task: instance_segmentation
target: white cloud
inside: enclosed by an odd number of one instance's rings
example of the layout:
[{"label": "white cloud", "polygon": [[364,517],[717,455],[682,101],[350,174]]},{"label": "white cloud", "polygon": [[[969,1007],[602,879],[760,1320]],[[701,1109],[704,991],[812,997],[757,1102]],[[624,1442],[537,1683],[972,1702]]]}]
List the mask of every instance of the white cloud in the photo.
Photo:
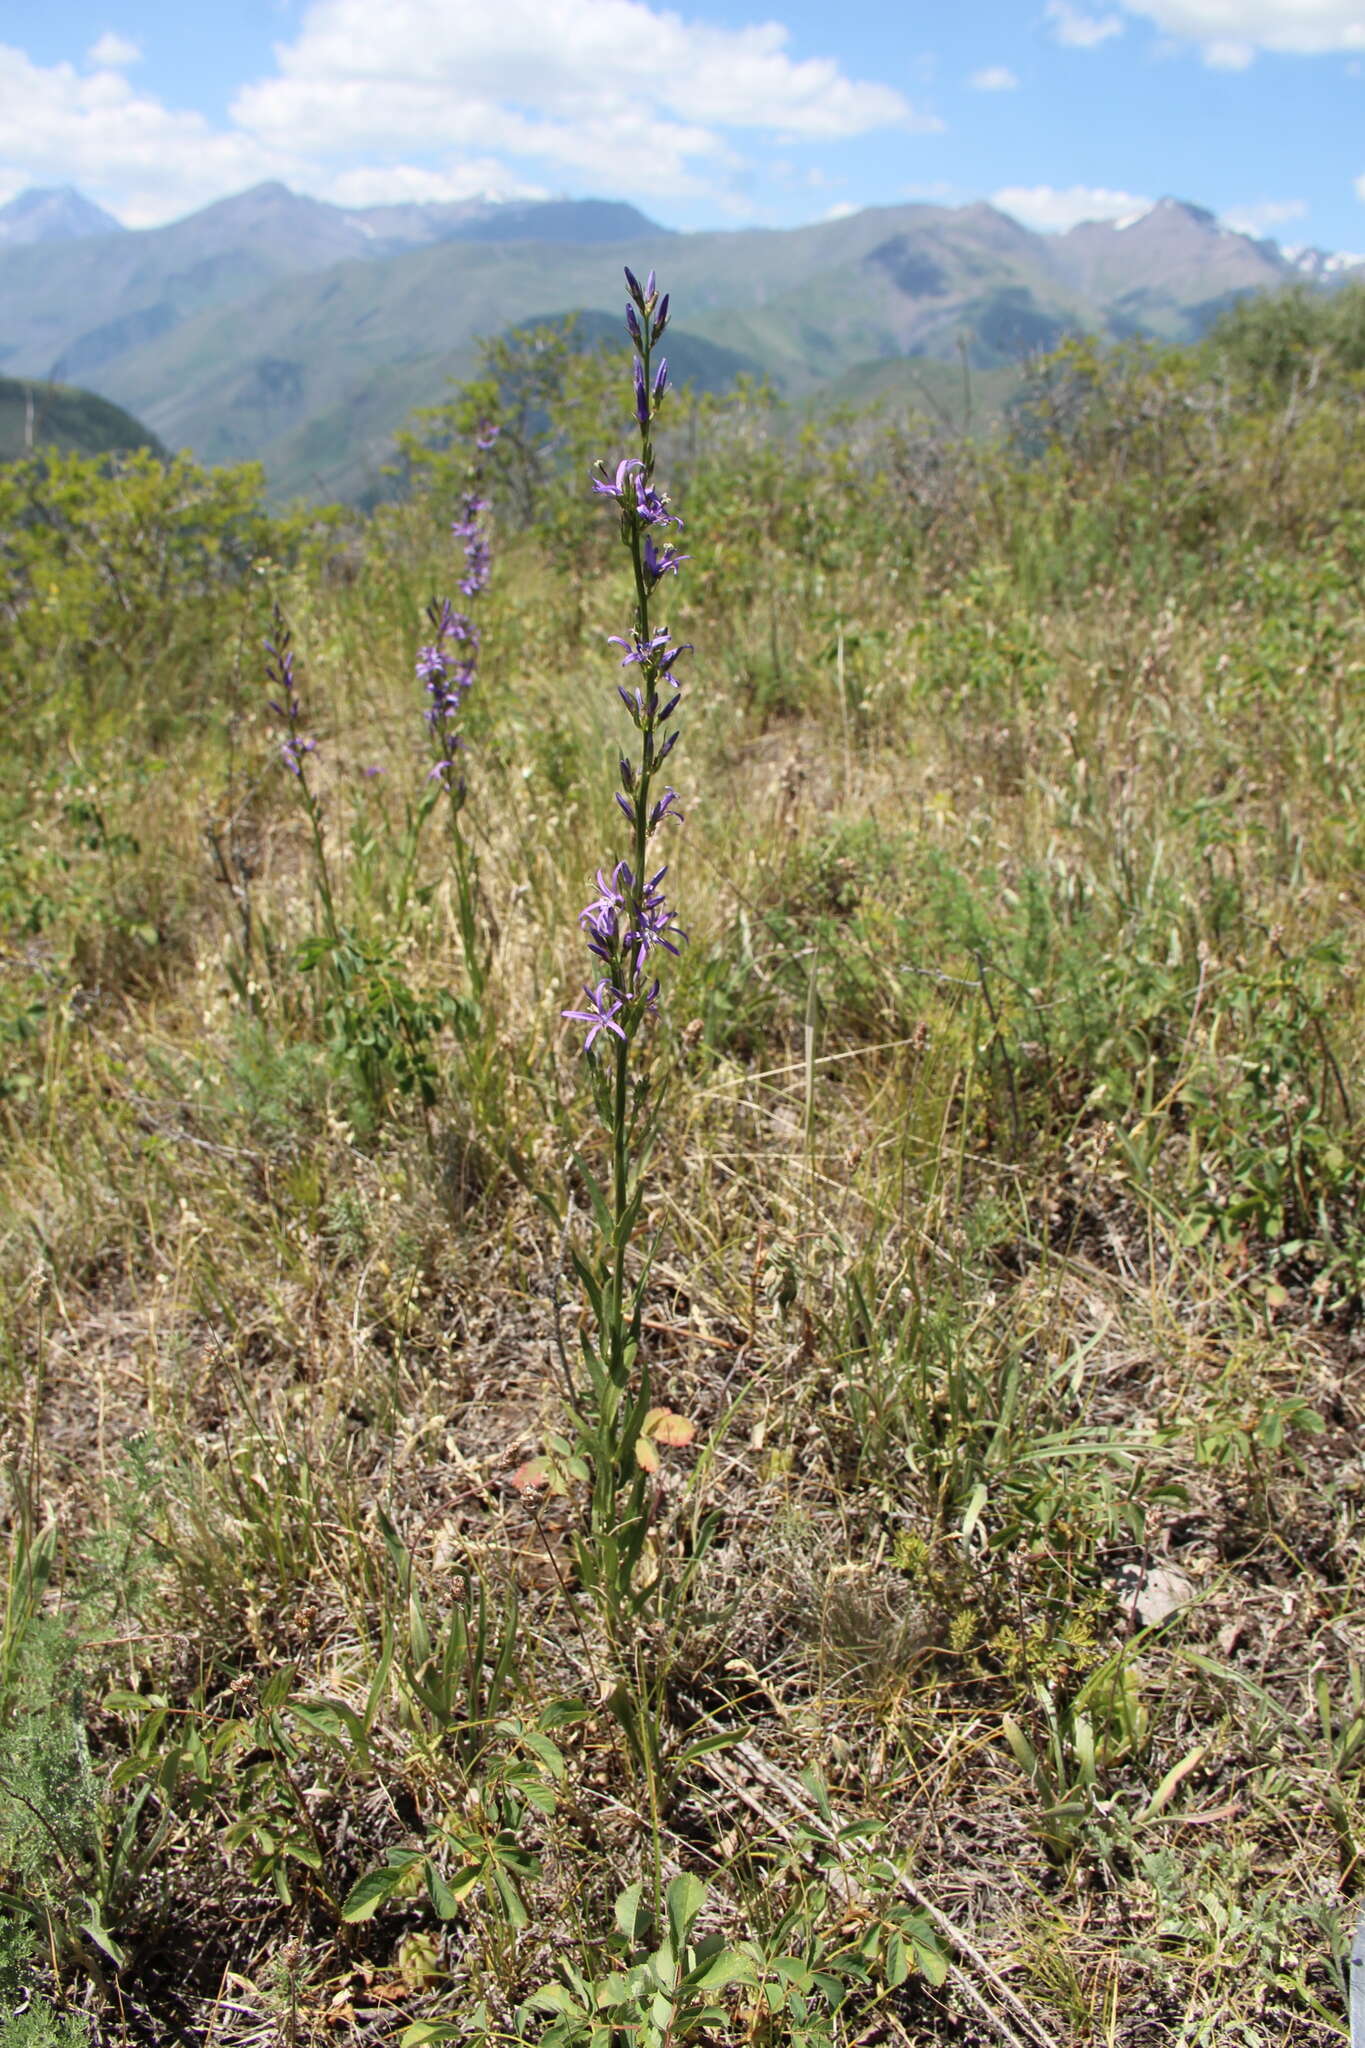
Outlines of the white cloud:
[{"label": "white cloud", "polygon": [[1204,45],[1203,58],[1210,68],[1231,71],[1241,71],[1247,69],[1254,61],[1256,53],[1254,46],[1244,41],[1221,39]]},{"label": "white cloud", "polygon": [[1141,215],[1153,204],[1149,199],[1123,191],[1079,186],[1060,188],[1041,185],[1032,187],[1006,187],[991,194],[991,203],[1029,227],[1042,232],[1064,231],[1084,221],[1113,220]]},{"label": "white cloud", "polygon": [[474,199],[544,199],[551,196],[547,188],[513,178],[496,158],[482,158],[452,163],[445,171],[404,164],[379,167],[362,167],[344,172],[329,181],[327,196],[338,204],[352,208],[401,203],[448,203]]},{"label": "white cloud", "polygon": [[1125,0],[1130,10],[1147,18],[1167,34],[1199,45],[1205,62],[1217,68],[1244,69],[1259,52],[1302,55],[1365,51],[1365,4],[1360,0]]},{"label": "white cloud", "polygon": [[943,126],[889,85],[849,77],[832,58],[794,56],[784,27],[772,21],[731,28],[692,19],[644,0],[497,0],[310,0],[293,40],[276,46],[274,71],[237,91],[225,128],[134,91],[121,71],[140,54],[126,38],[107,32],[89,49],[87,67],[34,65],[21,50],[0,46],[0,182],[78,182],[135,225],[163,220],[266,177],[355,204],[405,196],[462,197],[490,189],[518,193],[570,187],[641,199],[689,194],[730,202],[743,191],[747,139],[760,134],[786,143],[835,142],[889,127],[928,133]]},{"label": "white cloud", "polygon": [[1008,91],[1017,89],[1019,81],[1016,75],[1005,66],[993,65],[978,70],[970,75],[968,82],[973,89],[986,92]]},{"label": "white cloud", "polygon": [[928,125],[891,86],[849,79],[830,58],[794,59],[783,27],[772,22],[732,30],[653,8],[635,0],[386,0],[314,0],[297,40],[277,49],[278,73],[238,93],[231,111],[239,125],[276,147],[300,148],[317,155],[385,151],[419,136],[431,147],[481,150],[531,158],[618,192],[695,191],[733,162],[732,134],[763,130],[791,140],[837,140],[889,126]]},{"label": "white cloud", "polygon": [[851,216],[861,209],[854,203],[847,201],[841,201],[830,206],[822,216],[823,220],[828,222],[843,219]]},{"label": "white cloud", "polygon": [[1067,47],[1090,49],[1123,32],[1124,24],[1120,16],[1111,12],[1100,16],[1090,14],[1072,4],[1070,0],[1047,0],[1045,13],[1054,40]]},{"label": "white cloud", "polygon": [[1272,229],[1291,221],[1304,218],[1309,211],[1307,203],[1302,200],[1271,201],[1267,200],[1233,208],[1221,217],[1224,225],[1244,234],[1263,237]]},{"label": "white cloud", "polygon": [[199,113],[173,111],[149,95],[138,93],[120,73],[105,68],[83,73],[65,62],[48,68],[33,64],[22,51],[0,43],[0,179],[7,183],[74,183],[134,226],[166,219],[267,176],[297,175],[301,167],[294,155],[265,150],[250,136],[214,130]]},{"label": "white cloud", "polygon": [[114,32],[106,32],[92,45],[87,53],[87,61],[96,68],[121,70],[140,61],[143,52],[138,44]]}]

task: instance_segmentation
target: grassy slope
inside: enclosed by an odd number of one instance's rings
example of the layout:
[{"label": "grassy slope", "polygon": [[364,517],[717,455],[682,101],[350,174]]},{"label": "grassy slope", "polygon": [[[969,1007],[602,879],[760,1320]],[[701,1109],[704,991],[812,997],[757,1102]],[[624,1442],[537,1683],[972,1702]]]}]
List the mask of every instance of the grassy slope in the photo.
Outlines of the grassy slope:
[{"label": "grassy slope", "polygon": [[982,370],[920,356],[859,363],[807,400],[807,408],[816,416],[844,407],[873,408],[888,414],[916,413],[949,435],[966,432],[990,435],[998,432],[1010,404],[1024,386],[1024,368]]},{"label": "grassy slope", "polygon": [[[182,608],[122,665],[117,612],[76,676],[58,605],[15,620],[4,658],[27,683],[4,772],[0,1367],[11,1553],[21,1562],[51,1519],[62,1559],[44,1599],[13,1578],[0,1695],[0,1858],[6,1885],[46,1902],[67,1995],[104,2041],[386,2043],[433,2014],[477,2037],[568,1960],[604,1975],[613,1896],[661,1857],[709,1884],[708,1926],[809,1951],[826,1962],[863,1936],[885,1962],[886,1871],[825,1896],[791,1836],[812,1766],[844,1815],[878,1820],[954,1962],[941,1989],[917,1975],[839,2024],[839,2042],[1324,2048],[1343,2037],[1340,1971],[1365,1835],[1362,1752],[1360,1171],[1365,1015],[1343,930],[1361,911],[1359,538],[1341,504],[1354,428],[1325,403],[1297,431],[1193,444],[1178,403],[1157,484],[1125,441],[1105,467],[1021,480],[991,458],[900,445],[876,489],[834,450],[768,451],[732,424],[734,459],[684,497],[691,562],[669,609],[695,651],[674,772],[689,816],[666,850],[689,944],[668,973],[653,1058],[668,1110],[646,1197],[658,1247],[646,1329],[657,1395],[697,1424],[693,1446],[665,1452],[656,1533],[664,1573],[682,1568],[710,1511],[717,1538],[675,1618],[608,1642],[573,1573],[580,1500],[522,1495],[511,1475],[566,1418],[558,1342],[574,1357],[579,1311],[561,1240],[524,1182],[559,1189],[573,1147],[599,1164],[583,1064],[558,1015],[586,972],[576,914],[612,836],[617,670],[602,641],[626,616],[610,521],[583,512],[580,543],[502,537],[471,718],[469,823],[496,941],[484,1030],[442,1045],[435,1107],[366,1098],[294,950],[318,923],[306,828],[276,758],[253,648],[278,595],[292,619],[340,908],[424,998],[464,985],[439,834],[428,837],[400,937],[403,820],[424,773],[411,663],[427,596],[451,583],[442,508],[389,515],[367,535]],[[343,1929],[336,1904],[360,1872],[444,1825],[476,1843],[444,1862],[452,1881],[501,1825],[538,1861],[519,1932],[486,1883],[445,1923],[416,1895]],[[508,1696],[490,1711],[487,1664],[454,1651],[444,1708],[409,1596],[441,1630],[470,1603],[466,1574],[520,1603]],[[523,1809],[496,1771],[539,1768],[515,1729],[568,1698],[564,1772]],[[60,1943],[96,1890],[126,1961],[105,2001]],[[52,1801],[62,1858],[35,1859],[15,1782]],[[708,2039],[785,2041],[733,1993]],[[301,1710],[322,1698],[372,1718],[366,1742]],[[635,1692],[662,1749],[652,1773],[621,1700]],[[113,1878],[95,1857],[148,1786]],[[683,1759],[710,1727],[746,1729],[749,1746]]]}]

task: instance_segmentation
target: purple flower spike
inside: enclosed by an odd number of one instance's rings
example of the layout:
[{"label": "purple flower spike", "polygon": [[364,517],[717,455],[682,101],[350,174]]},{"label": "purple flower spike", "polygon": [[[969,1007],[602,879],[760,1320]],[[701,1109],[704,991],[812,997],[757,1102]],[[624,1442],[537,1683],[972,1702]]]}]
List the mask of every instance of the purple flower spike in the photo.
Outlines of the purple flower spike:
[{"label": "purple flower spike", "polygon": [[[447,790],[456,809],[464,801],[465,782],[454,775],[454,755],[464,744],[456,729],[464,699],[475,680],[480,638],[476,623],[445,597],[427,607],[432,639],[417,651],[416,678],[425,685],[430,701],[424,714],[438,758],[429,778]],[[490,503],[483,489],[482,456],[496,443],[500,429],[485,419],[473,434],[475,454],[457,516],[451,522],[452,537],[463,546],[464,568],[458,587],[465,598],[475,598],[487,588],[492,552],[483,519]]]},{"label": "purple flower spike", "polygon": [[[639,669],[633,685],[617,684],[619,698],[639,738],[639,747],[621,752],[615,802],[630,829],[636,859],[666,818],[682,818],[675,789],[659,787],[662,765],[677,745],[678,733],[665,727],[681,700],[674,665],[691,647],[672,643],[667,627],[652,618],[651,595],[665,576],[676,572],[687,559],[666,536],[668,529],[684,525],[655,484],[651,424],[670,385],[667,358],[652,359],[652,349],[668,325],[670,304],[651,269],[643,286],[628,267],[624,271],[630,298],[625,321],[632,345],[633,411],[640,435],[640,456],[624,458],[613,470],[600,461],[591,470],[593,494],[612,499],[618,510],[621,537],[632,558],[636,591],[634,624],[609,642],[620,650],[620,667]],[[659,951],[676,957],[686,936],[663,893],[664,867],[646,881],[623,859],[611,873],[597,872],[598,895],[578,916],[590,953],[608,977],[586,993],[590,1008],[563,1013],[588,1025],[588,1047],[606,1030],[627,1049],[658,1003],[659,982],[646,974],[649,961]]]},{"label": "purple flower spike", "polygon": [[568,1009],[561,1012],[563,1019],[585,1023],[590,1027],[585,1038],[584,1049],[590,1052],[597,1036],[604,1031],[610,1032],[623,1042],[627,1039],[624,1029],[615,1021],[623,1006],[624,999],[608,980],[603,979],[593,989],[584,984],[584,993],[588,1007],[582,1010]]},{"label": "purple flower spike", "polygon": [[304,757],[316,750],[316,741],[302,731],[304,712],[298,693],[294,670],[294,657],[288,628],[277,608],[275,616],[274,639],[265,641],[267,656],[266,673],[269,684],[279,692],[279,697],[270,700],[269,708],[286,728],[279,745],[280,758],[290,773],[302,781]]}]

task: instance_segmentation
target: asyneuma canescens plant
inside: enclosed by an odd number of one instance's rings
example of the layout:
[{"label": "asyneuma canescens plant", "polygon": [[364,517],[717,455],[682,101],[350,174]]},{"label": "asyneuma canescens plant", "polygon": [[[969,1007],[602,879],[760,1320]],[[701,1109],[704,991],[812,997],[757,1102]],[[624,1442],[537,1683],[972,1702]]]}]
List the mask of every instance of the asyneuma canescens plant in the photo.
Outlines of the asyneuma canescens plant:
[{"label": "asyneuma canescens plant", "polygon": [[593,491],[617,507],[623,543],[630,553],[635,587],[634,617],[628,636],[615,638],[629,680],[617,687],[636,737],[621,757],[618,803],[629,831],[626,855],[597,873],[597,894],[579,916],[595,965],[583,1006],[562,1013],[583,1025],[598,1109],[612,1148],[610,1186],[605,1190],[583,1166],[599,1234],[597,1259],[574,1258],[593,1311],[595,1330],[582,1336],[588,1398],[577,1422],[592,1486],[589,1541],[580,1546],[580,1570],[614,1613],[643,1601],[638,1569],[649,1526],[648,1475],[658,1464],[655,1441],[683,1440],[691,1429],[667,1411],[651,1408],[650,1377],[640,1352],[646,1276],[630,1280],[626,1266],[642,1203],[640,1171],[650,1134],[649,1106],[632,1064],[638,1040],[658,1002],[657,955],[677,953],[683,936],[662,889],[667,867],[655,866],[650,843],[668,819],[679,817],[675,790],[661,784],[661,773],[679,735],[668,727],[680,701],[674,668],[682,652],[650,611],[656,589],[684,561],[667,534],[682,524],[655,485],[652,428],[668,388],[667,360],[652,357],[668,321],[668,298],[659,296],[652,271],[643,287],[627,268],[627,326],[633,348],[634,411],[641,452],[593,472]]},{"label": "asyneuma canescens plant", "polygon": [[[416,674],[429,696],[426,717],[436,759],[430,774],[428,797],[422,812],[423,819],[443,791],[447,800],[459,922],[466,969],[475,996],[482,996],[487,964],[480,946],[476,916],[477,862],[460,822],[467,789],[460,758],[465,743],[459,728],[465,698],[474,681],[481,637],[476,621],[446,598],[428,607],[432,640],[418,651]],[[458,588],[466,602],[475,598],[488,587],[490,548],[484,519],[489,503],[483,492],[483,457],[496,441],[500,429],[487,423],[475,434],[474,454],[459,514],[451,525],[452,536],[463,545],[465,564]]]}]

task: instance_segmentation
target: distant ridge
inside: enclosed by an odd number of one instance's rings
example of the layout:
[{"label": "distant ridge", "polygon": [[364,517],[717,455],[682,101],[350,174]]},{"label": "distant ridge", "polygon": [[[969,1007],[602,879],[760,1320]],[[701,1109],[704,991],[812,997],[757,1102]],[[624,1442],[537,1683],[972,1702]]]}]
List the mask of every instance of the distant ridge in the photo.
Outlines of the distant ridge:
[{"label": "distant ridge", "polygon": [[58,188],[28,188],[0,208],[0,248],[11,248],[127,232],[121,222],[69,186]]},{"label": "distant ridge", "polygon": [[1005,371],[1072,334],[1192,341],[1243,295],[1290,286],[1332,290],[1352,275],[1351,259],[1285,250],[1226,225],[1201,206],[1170,196],[1124,220],[1086,222],[1062,234],[1038,234],[992,204],[883,206],[797,228],[671,233],[627,204],[596,199],[473,199],[343,209],[269,181],[157,229],[92,233],[0,247],[0,364],[7,373],[80,383],[124,405],[164,440],[209,462],[264,461],[275,492],[364,499],[382,488],[397,426],[475,367],[478,342],[562,306],[592,322],[621,319],[621,265],[664,267],[675,305],[672,353],[703,384],[750,368],[794,400],[834,388],[912,390],[916,381],[878,367],[913,359],[966,360],[974,371]]},{"label": "distant ridge", "polygon": [[165,452],[155,435],[123,409],[89,391],[54,384],[0,377],[0,462],[9,462],[47,448],[90,456],[148,451],[161,457]]}]

